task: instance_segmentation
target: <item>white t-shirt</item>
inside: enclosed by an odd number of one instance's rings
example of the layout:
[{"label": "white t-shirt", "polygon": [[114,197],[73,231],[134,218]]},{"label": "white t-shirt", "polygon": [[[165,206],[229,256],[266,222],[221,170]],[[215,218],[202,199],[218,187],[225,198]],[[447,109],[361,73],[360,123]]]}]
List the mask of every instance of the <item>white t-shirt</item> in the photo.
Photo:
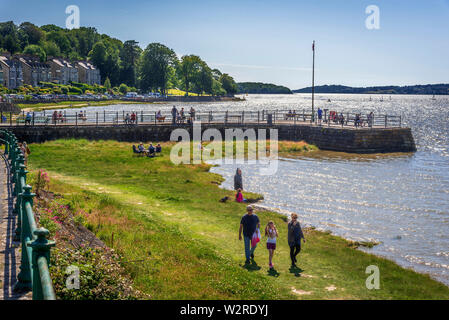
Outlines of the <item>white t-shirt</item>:
[{"label": "white t-shirt", "polygon": [[267,242],[268,243],[272,243],[276,244],[276,234],[274,230],[272,229],[268,229]]}]

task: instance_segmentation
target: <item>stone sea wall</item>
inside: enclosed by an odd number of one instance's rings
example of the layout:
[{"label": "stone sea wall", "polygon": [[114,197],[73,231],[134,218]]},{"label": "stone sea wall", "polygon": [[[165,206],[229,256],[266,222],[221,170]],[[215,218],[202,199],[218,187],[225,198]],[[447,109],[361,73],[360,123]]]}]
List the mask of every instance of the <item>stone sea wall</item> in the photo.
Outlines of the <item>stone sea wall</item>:
[{"label": "stone sea wall", "polygon": [[[267,125],[247,124],[243,125],[203,124],[202,131],[212,127],[218,129],[224,138],[226,129],[255,129],[256,135],[259,129],[277,129],[279,140],[299,141],[303,140],[323,150],[341,151],[355,153],[414,152],[416,148],[412,133],[410,128],[361,128],[357,129],[324,127],[305,125]],[[131,126],[127,125],[105,126],[88,125],[84,126],[15,126],[8,128],[14,132],[20,141],[39,143],[49,140],[75,138],[82,138],[92,140],[113,140],[129,142],[148,142],[169,141],[172,131],[177,128],[183,128],[189,131],[191,138],[193,134],[193,129],[191,125],[174,126],[166,124],[164,125],[145,125]],[[267,139],[269,134],[267,130]]]}]

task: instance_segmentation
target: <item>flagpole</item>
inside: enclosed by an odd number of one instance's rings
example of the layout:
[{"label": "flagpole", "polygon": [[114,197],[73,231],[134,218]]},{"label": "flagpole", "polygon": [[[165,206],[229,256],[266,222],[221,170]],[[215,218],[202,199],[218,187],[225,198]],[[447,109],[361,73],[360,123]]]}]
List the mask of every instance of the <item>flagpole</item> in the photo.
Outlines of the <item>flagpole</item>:
[{"label": "flagpole", "polygon": [[315,56],[315,41],[313,41],[312,49],[313,51],[313,60],[312,77],[312,112],[311,121],[313,124],[314,120],[314,74]]}]

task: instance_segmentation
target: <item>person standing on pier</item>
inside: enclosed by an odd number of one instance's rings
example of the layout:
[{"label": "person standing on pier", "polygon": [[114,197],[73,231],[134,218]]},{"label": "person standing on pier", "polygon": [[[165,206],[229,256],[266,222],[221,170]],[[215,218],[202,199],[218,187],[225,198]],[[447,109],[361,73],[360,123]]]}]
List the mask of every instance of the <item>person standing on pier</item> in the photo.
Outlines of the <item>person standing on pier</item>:
[{"label": "person standing on pier", "polygon": [[172,124],[175,125],[176,123],[177,114],[178,112],[175,106],[174,105],[171,111],[172,117]]},{"label": "person standing on pier", "polygon": [[318,108],[317,113],[318,117],[318,121],[319,125],[321,125],[322,117],[322,109],[320,108]]}]

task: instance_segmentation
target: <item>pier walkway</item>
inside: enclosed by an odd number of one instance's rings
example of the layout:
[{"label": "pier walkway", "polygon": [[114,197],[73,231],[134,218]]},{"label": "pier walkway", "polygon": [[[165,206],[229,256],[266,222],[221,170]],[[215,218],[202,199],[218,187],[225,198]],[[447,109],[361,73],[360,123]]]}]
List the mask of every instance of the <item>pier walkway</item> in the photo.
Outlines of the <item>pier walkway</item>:
[{"label": "pier walkway", "polygon": [[23,293],[17,293],[13,291],[13,287],[17,281],[17,276],[19,273],[19,269],[21,258],[20,247],[20,243],[13,240],[17,223],[17,216],[12,213],[13,208],[12,187],[8,176],[9,174],[8,165],[3,155],[0,158],[0,300],[31,300],[31,292]]}]

